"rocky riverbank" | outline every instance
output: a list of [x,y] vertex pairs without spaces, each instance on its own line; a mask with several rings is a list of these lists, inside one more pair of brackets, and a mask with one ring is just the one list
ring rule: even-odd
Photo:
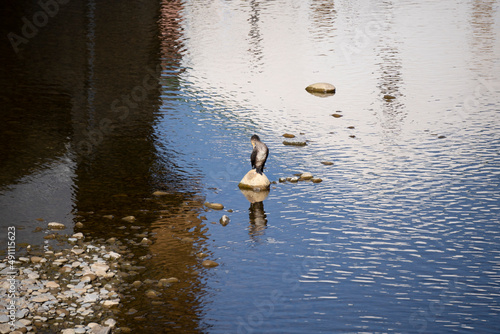
[[[79,333],[90,333],[99,334],[110,333],[116,322],[114,318],[121,298],[118,288],[118,267],[116,260],[122,257],[120,253],[110,249],[109,245],[96,245],[89,242],[83,242],[83,233],[77,233],[71,236],[59,236],[59,241],[65,241],[61,250],[56,251],[48,250],[29,251],[25,254],[16,258],[11,262],[8,258],[0,263],[0,295],[8,297],[0,299],[0,333],[62,333],[66,334]],[[117,332],[126,332],[118,328]]]

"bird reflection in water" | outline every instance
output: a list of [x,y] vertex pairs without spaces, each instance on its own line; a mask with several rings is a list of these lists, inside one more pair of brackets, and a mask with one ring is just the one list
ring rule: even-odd
[[269,194],[269,190],[254,191],[252,190],[240,190],[243,194],[250,203],[249,212],[250,223],[249,232],[250,236],[253,237],[264,235],[264,231],[267,225],[267,217],[264,209],[264,205],[263,201],[266,199]]

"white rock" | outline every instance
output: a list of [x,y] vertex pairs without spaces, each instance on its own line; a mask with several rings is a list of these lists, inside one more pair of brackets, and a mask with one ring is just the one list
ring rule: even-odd
[[67,227],[64,224],[56,222],[52,222],[48,223],[48,228],[51,229],[64,229]]
[[91,270],[98,276],[104,276],[109,268],[109,266],[104,263],[103,263],[98,262],[91,265]]
[[270,187],[270,183],[269,179],[264,175],[266,174],[261,174],[257,173],[255,169],[252,169],[245,175],[241,181],[240,180],[239,187],[242,189],[267,189]]
[[10,323],[2,323],[4,324],[0,324],[0,333],[4,334],[9,333],[11,332],[11,328],[9,324]]
[[75,334],[75,330],[73,329],[65,329],[61,331],[61,334]]
[[79,239],[83,239],[84,237],[83,233],[79,232],[80,233],[76,233],[71,236],[74,238]]
[[121,256],[122,255],[113,251],[111,251],[108,253],[111,258],[116,259],[120,258]]
[[60,286],[57,282],[53,281],[50,281],[46,283],[45,286],[45,287],[50,288],[59,288]]
[[113,319],[111,318],[107,320],[104,323],[104,325],[111,327],[114,327],[116,325],[116,321]]

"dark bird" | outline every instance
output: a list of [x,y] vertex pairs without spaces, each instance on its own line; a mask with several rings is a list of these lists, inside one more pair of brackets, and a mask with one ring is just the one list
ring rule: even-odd
[[256,172],[262,175],[263,173],[264,166],[266,162],[269,152],[268,147],[262,142],[260,140],[259,136],[253,135],[251,138],[251,143],[253,147],[253,150],[251,154],[251,162],[252,168],[256,168]]

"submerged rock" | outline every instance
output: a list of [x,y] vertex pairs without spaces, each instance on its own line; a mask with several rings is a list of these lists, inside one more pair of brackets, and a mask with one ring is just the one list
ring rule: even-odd
[[123,217],[122,220],[128,222],[133,222],[137,219],[133,216],[125,216],[127,217]]
[[306,142],[302,141],[283,141],[283,144],[289,146],[306,146],[307,144]]
[[202,263],[203,266],[206,267],[215,267],[219,265],[217,262],[210,260],[204,260]]
[[334,163],[330,161],[322,161],[321,164],[326,165],[333,165]]
[[289,138],[295,138],[295,135],[287,133],[286,133],[282,135],[284,136],[282,137]]
[[266,175],[257,173],[255,169],[252,169],[245,175],[238,185],[240,189],[268,189],[270,186],[270,182]]

